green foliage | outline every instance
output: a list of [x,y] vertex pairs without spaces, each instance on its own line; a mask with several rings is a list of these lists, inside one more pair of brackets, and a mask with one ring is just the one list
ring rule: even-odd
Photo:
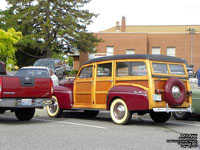
[[73,70],[69,72],[67,71],[66,70],[65,75],[68,77],[75,77],[78,72],[78,70]]
[[72,67],[73,67],[73,57],[68,57],[68,65]]
[[15,56],[16,48],[13,46],[21,39],[22,35],[21,32],[17,32],[12,28],[7,31],[7,32],[1,29],[0,30],[0,60],[5,62],[6,63],[8,67],[7,69],[9,70],[12,68],[8,68],[13,66],[15,65],[13,64],[17,63],[15,61]]
[[54,57],[60,53],[66,53],[70,52],[74,48],[80,51],[89,52],[93,51],[97,43],[102,41],[92,34],[87,32],[86,26],[92,23],[93,17],[97,17],[97,15],[88,11],[83,9],[84,5],[90,2],[90,0],[27,0],[6,0],[10,7],[4,11],[0,11],[0,28],[6,30],[11,27],[15,28],[16,31],[21,31],[24,37],[19,41],[18,48],[20,50],[17,55],[18,62],[28,62],[33,58],[35,59],[41,57]]

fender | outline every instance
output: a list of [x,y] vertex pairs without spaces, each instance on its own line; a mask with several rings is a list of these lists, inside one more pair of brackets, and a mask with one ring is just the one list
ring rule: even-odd
[[53,89],[53,95],[55,95],[57,97],[59,106],[61,109],[71,109],[73,105],[73,92],[71,88],[60,86],[54,86]]
[[149,104],[147,91],[139,87],[137,87],[129,85],[119,85],[111,88],[108,94],[107,99],[107,110],[109,110],[112,102],[115,98],[120,98],[124,100],[128,108],[128,110],[148,110],[149,108]]

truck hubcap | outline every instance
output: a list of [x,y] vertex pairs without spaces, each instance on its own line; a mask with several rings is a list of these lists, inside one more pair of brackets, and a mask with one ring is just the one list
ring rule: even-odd
[[119,103],[115,105],[114,110],[114,116],[118,119],[122,119],[125,115],[125,109],[124,105],[123,105]]

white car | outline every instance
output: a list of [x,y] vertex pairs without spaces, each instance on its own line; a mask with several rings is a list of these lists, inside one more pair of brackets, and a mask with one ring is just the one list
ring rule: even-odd
[[23,67],[20,69],[19,70],[15,75],[18,76],[27,76],[38,77],[49,78],[49,77],[51,78],[53,82],[53,86],[57,86],[59,85],[59,81],[57,76],[54,74],[52,70],[47,67],[41,67],[33,66],[29,66],[27,67]]

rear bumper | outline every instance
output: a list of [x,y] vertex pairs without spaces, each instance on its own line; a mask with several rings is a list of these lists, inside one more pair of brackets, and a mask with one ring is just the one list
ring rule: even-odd
[[153,111],[156,112],[165,112],[169,113],[170,112],[188,112],[192,113],[192,108],[190,103],[190,106],[187,108],[169,108],[168,104],[166,104],[166,108],[153,108]]
[[19,99],[15,98],[3,98],[5,99],[0,99],[0,107],[11,108],[43,108],[44,106],[48,106],[53,105],[54,101],[53,99],[47,98],[23,98]]

